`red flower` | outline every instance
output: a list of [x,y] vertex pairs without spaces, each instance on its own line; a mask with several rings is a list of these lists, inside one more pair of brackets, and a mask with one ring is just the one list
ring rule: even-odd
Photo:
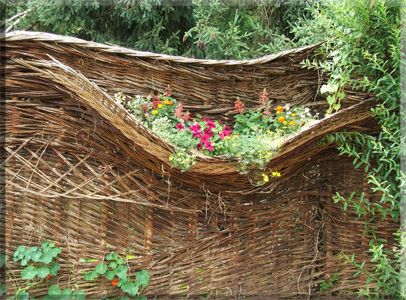
[[53,275],[47,274],[47,277],[49,280],[52,276]]
[[117,286],[118,282],[118,280],[116,277],[114,280],[113,278],[112,284],[113,286]]
[[203,146],[202,142],[201,144],[200,142],[197,146],[197,150],[201,150]]
[[243,113],[244,111],[244,105],[241,101],[237,100],[233,103],[235,103],[235,108],[238,113]]
[[153,101],[152,104],[154,109],[157,109],[159,104],[161,103],[158,101]]
[[218,134],[223,141],[225,139],[223,138],[230,135],[232,131],[229,126],[225,126],[222,131]]
[[211,137],[207,134],[204,134],[204,135],[200,137],[201,144],[202,143],[206,143],[210,138]]

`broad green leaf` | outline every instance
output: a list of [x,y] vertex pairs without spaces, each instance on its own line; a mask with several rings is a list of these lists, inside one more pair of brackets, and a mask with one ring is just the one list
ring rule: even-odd
[[106,273],[107,269],[107,265],[105,264],[99,264],[95,267],[97,268],[95,269],[97,273],[102,274]]
[[105,277],[109,280],[113,280],[114,276],[116,275],[116,271],[114,270],[110,270],[106,272]]
[[48,295],[44,296],[43,300],[54,300],[54,298]]
[[123,291],[133,296],[137,295],[139,289],[139,285],[135,283],[129,281],[124,284],[123,283],[122,287],[121,287]]
[[24,290],[22,290],[22,291],[18,293],[16,299],[19,300],[28,300],[29,298],[29,293]]
[[72,293],[72,289],[71,289],[67,288],[69,289],[65,289],[62,291],[62,295],[71,295]]
[[17,247],[16,252],[18,251],[20,253],[25,252],[26,248],[23,246],[21,245]]
[[56,276],[58,271],[60,268],[60,267],[59,263],[55,262],[53,262],[50,267],[49,270],[49,274],[53,276]]
[[150,276],[146,270],[143,270],[136,273],[136,279],[139,284],[145,287],[147,286],[149,282]]
[[97,275],[96,271],[91,271],[93,272],[87,273],[85,274],[84,277],[85,280],[93,280],[98,277],[98,273]]
[[51,248],[55,247],[55,243],[49,243],[49,247]]
[[116,260],[118,258],[118,254],[116,253],[111,253],[107,255],[106,258],[108,260]]
[[37,276],[40,278],[45,278],[49,273],[49,268],[45,267],[39,267],[37,270]]
[[6,290],[6,287],[4,283],[0,283],[0,297],[5,294]]
[[113,261],[109,263],[109,267],[113,269],[117,267],[117,263]]
[[116,274],[119,278],[123,279],[127,277],[126,276],[128,268],[123,266],[118,266],[120,267],[116,268]]
[[82,291],[78,290],[72,293],[73,297],[70,298],[70,300],[85,300],[85,293]]
[[33,279],[37,274],[37,269],[33,266],[29,266],[21,271],[21,275],[22,279],[29,280]]
[[118,259],[117,260],[117,264],[124,264],[124,260],[120,258]]
[[44,250],[48,248],[48,242],[45,242],[45,241],[41,243],[41,246],[43,250]]
[[53,257],[51,255],[47,254],[43,254],[39,259],[39,261],[44,263],[47,264],[51,263],[53,259]]
[[51,285],[53,286],[49,287],[48,293],[51,297],[53,296],[57,296],[61,295],[61,289],[56,285]]
[[31,256],[31,260],[35,262],[38,262],[41,256],[43,255],[41,250],[37,250],[37,251],[32,253]]
[[34,246],[32,247],[28,250],[32,253],[37,251],[38,249],[38,247],[36,246]]
[[0,268],[4,265],[7,260],[7,258],[4,254],[0,254]]
[[141,295],[136,297],[132,300],[147,300],[147,297],[145,295]]
[[47,253],[53,257],[57,257],[57,255],[61,253],[61,249],[59,248],[54,248],[52,249]]
[[129,297],[124,296],[118,299],[119,300],[130,300]]

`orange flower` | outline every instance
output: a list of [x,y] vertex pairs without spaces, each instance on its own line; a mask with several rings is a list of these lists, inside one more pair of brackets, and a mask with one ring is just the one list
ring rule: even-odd
[[290,121],[289,124],[290,126],[294,126],[295,124],[295,122],[294,121]]
[[114,280],[113,278],[112,284],[113,286],[117,286],[118,282],[118,280],[116,277]]
[[278,119],[280,122],[284,122],[285,120],[286,119],[282,116],[281,115]]
[[280,112],[284,110],[284,108],[280,106],[279,106],[275,108],[276,111],[280,111]]
[[47,277],[49,280],[52,276],[53,275],[47,274]]

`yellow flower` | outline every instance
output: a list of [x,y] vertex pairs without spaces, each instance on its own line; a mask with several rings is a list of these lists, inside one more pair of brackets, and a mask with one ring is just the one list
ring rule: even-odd
[[274,109],[277,111],[282,111],[285,109],[283,107],[279,106]]
[[279,122],[284,122],[285,120],[286,119],[282,116],[281,115],[278,119]]
[[275,171],[276,172],[272,172],[272,176],[276,177],[280,177],[281,175],[279,172]]
[[289,124],[290,126],[294,126],[295,124],[295,122],[294,121],[290,121]]
[[171,155],[169,158],[169,161],[172,161],[173,159],[173,157]]
[[167,105],[169,104],[169,101],[168,100],[164,100],[164,104]]
[[235,147],[236,145],[236,143],[233,143],[232,146]]
[[152,113],[154,115],[158,113],[158,111],[157,110],[153,110]]
[[162,104],[158,104],[158,108],[162,108],[164,106]]
[[277,111],[276,114],[280,114],[280,111]]
[[268,182],[269,181],[269,177],[264,173],[261,175],[263,176],[263,180],[264,182]]
[[180,162],[183,164],[185,164],[185,161]]
[[292,113],[291,116],[295,117],[297,115],[294,113]]
[[286,125],[287,123],[287,121],[283,121],[283,124]]

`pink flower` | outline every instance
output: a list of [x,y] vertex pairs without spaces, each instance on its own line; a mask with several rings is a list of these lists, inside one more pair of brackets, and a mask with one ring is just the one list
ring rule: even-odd
[[203,146],[202,142],[201,144],[200,142],[197,146],[197,150],[201,150]]
[[218,134],[223,141],[225,139],[223,138],[230,135],[232,131],[229,126],[225,126],[222,131]]
[[205,141],[205,148],[211,152],[214,150],[214,146],[212,146],[212,142],[211,141],[207,141],[206,143]]
[[215,128],[215,122],[211,121],[212,120],[207,119],[206,125],[208,128],[210,130],[214,128]]
[[204,129],[204,134],[210,136],[208,137],[212,137],[213,136],[213,132],[209,129]]
[[197,123],[193,124],[191,127],[190,125],[190,129],[194,134],[199,133],[200,133],[201,128],[199,124],[200,123]]
[[261,90],[260,98],[259,102],[261,106],[265,106],[267,104],[269,97],[268,98],[269,93],[268,93],[265,88],[262,92]]
[[210,138],[211,137],[207,134],[204,134],[204,135],[200,137],[201,144],[202,143],[206,143]]
[[199,132],[193,132],[193,137],[201,137],[201,133]]
[[185,128],[182,123],[179,123],[174,127],[178,129],[178,131],[184,130]]

